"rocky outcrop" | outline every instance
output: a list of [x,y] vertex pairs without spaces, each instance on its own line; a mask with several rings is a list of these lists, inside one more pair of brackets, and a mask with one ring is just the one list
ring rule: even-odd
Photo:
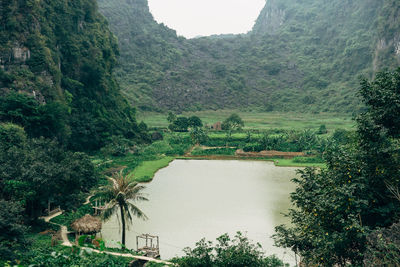
[[13,61],[16,63],[20,62],[25,63],[31,57],[31,53],[29,49],[26,47],[16,44],[16,46],[12,48]]
[[389,39],[384,38],[380,38],[376,46],[375,53],[373,61],[373,68],[374,72],[378,71],[382,68],[391,66],[396,68],[396,65],[400,64],[400,33]]
[[282,5],[278,5],[278,1],[274,0],[268,0],[264,8],[261,12],[257,20],[257,22],[254,26],[252,32],[258,34],[264,34],[266,33],[271,34],[275,34],[284,23],[286,16],[286,11]]

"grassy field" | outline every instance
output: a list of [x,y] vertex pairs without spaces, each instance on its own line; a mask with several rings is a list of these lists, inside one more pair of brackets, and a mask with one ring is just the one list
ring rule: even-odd
[[167,157],[169,156],[156,160],[150,161],[146,161],[142,162],[139,166],[135,168],[133,172],[134,176],[134,180],[140,182],[148,182],[152,180],[156,172],[160,169],[165,167],[169,165],[169,163],[175,159],[174,157]]
[[[181,115],[186,116],[190,116],[195,115],[201,118],[204,123],[210,125],[216,122],[225,120],[231,113],[238,113],[245,123],[245,129],[273,129],[277,128],[282,129],[291,129],[295,130],[310,129],[317,129],[324,123],[329,131],[340,128],[345,129],[354,129],[355,124],[350,115],[346,114],[323,113],[317,114],[293,113],[261,112],[243,112],[231,110],[219,110],[217,111],[212,111],[186,112]],[[167,127],[168,123],[166,119],[167,115],[158,113],[142,113],[137,116],[139,121],[144,121],[149,127]]]

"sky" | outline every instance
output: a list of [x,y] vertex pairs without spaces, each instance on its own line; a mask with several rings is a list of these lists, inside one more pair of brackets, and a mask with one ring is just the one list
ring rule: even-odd
[[260,12],[265,4],[266,0],[148,0],[151,12],[158,23],[163,23],[169,27],[177,31],[177,34],[189,38],[200,36],[207,36],[215,34],[246,33],[251,30]]

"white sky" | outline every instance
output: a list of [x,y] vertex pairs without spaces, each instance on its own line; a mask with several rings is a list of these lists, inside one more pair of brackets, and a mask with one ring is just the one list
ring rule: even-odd
[[162,23],[177,31],[177,34],[188,38],[192,38],[198,36],[208,36],[214,34],[246,33],[251,30],[260,12],[265,4],[266,0],[148,0],[151,12],[157,22]]

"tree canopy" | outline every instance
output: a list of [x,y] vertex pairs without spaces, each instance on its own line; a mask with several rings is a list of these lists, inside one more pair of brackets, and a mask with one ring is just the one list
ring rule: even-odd
[[244,126],[244,122],[243,121],[238,114],[234,113],[224,120],[221,126],[223,130],[236,130],[240,129]]
[[196,248],[185,248],[186,255],[181,258],[175,258],[174,261],[182,267],[198,267],[205,266],[226,267],[230,266],[231,267],[252,266],[257,267],[282,267],[287,266],[275,256],[266,257],[263,252],[261,246],[258,244],[252,244],[246,236],[239,232],[238,232],[232,240],[227,233],[217,238],[217,244],[214,245],[211,241],[207,241],[203,239],[196,243]]
[[[393,95],[399,90],[399,83],[394,82],[398,78],[399,70],[392,72],[383,72],[377,75],[376,79],[372,82],[362,81],[361,86],[361,93],[367,106],[367,111],[360,115],[357,120],[357,135],[354,141],[342,146],[332,146],[326,155],[327,169],[316,170],[308,168],[300,171],[300,178],[293,179],[298,186],[291,198],[295,207],[289,213],[294,227],[278,226],[276,240],[278,244],[291,248],[302,256],[305,262],[328,266],[344,266],[348,263],[358,266],[363,264],[364,254],[367,249],[367,238],[371,231],[380,227],[388,227],[397,221],[400,214],[400,201],[394,198],[388,187],[399,188],[400,162],[398,151],[398,135],[399,123],[389,121],[392,116],[398,116],[396,99]],[[383,104],[381,97],[385,99]]]
[[0,124],[0,198],[10,201],[15,201],[22,204],[28,219],[36,219],[47,207],[49,200],[53,206],[58,205],[65,209],[71,208],[80,204],[84,197],[80,195],[82,191],[88,191],[97,181],[95,170],[88,156],[85,153],[65,151],[57,142],[42,138],[36,139],[29,139],[24,131],[21,127],[11,124]]

